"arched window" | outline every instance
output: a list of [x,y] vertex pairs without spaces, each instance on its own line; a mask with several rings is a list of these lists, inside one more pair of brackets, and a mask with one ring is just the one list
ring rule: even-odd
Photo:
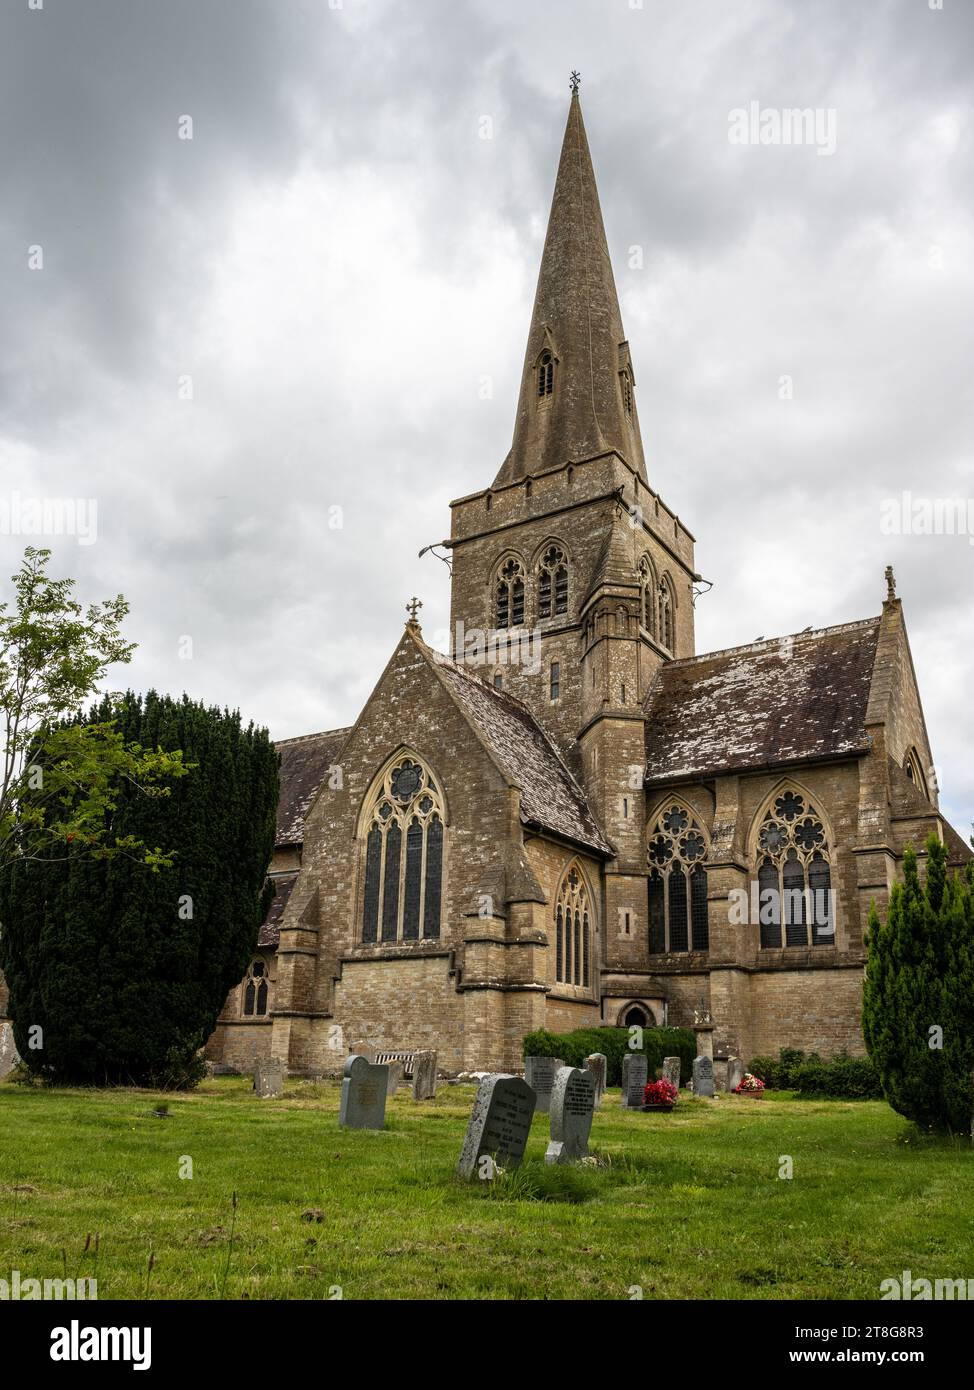
[[633,383],[630,371],[627,369],[620,373],[621,377],[623,400],[624,407],[627,417],[631,417],[633,412]]
[[364,942],[376,942],[380,933],[383,942],[439,938],[442,889],[443,833],[444,812],[441,796],[427,767],[412,757],[403,757],[380,778],[367,799],[362,934]]
[[495,587],[495,608],[496,628],[503,629],[521,626],[524,620],[525,590],[523,568],[517,560],[510,558],[501,567]]
[[648,851],[649,868],[648,889],[649,947],[652,953],[699,951],[709,950],[709,920],[706,871],[703,863],[707,853],[707,843],[701,826],[684,807],[674,803],[660,815],[651,834]]
[[546,618],[567,613],[569,577],[567,560],[564,551],[555,544],[547,548],[540,561],[538,572],[538,618]]
[[804,792],[789,787],[778,794],[762,819],[757,838],[757,877],[759,893],[760,944],[763,949],[809,945],[809,926],[812,946],[835,946],[835,928],[830,855],[824,823]]
[[590,988],[592,975],[592,963],[591,959],[593,915],[584,877],[577,864],[572,864],[564,876],[556,901],[554,918],[556,945],[555,956],[556,982]]
[[659,641],[663,647],[672,652],[674,648],[674,629],[673,596],[668,577],[664,576],[659,585]]
[[914,747],[907,753],[904,763],[904,770],[907,776],[913,783],[919,793],[926,799],[930,800],[927,779],[923,772],[919,757]]
[[554,364],[551,352],[546,350],[541,355],[538,361],[538,398],[544,398],[551,395],[553,391],[553,372]]
[[640,559],[637,571],[640,589],[640,622],[643,629],[656,636],[657,587],[653,567],[647,554]]
[[248,973],[243,982],[241,1013],[245,1017],[266,1017],[269,1011],[269,977],[268,962],[262,957],[256,957],[251,963]]

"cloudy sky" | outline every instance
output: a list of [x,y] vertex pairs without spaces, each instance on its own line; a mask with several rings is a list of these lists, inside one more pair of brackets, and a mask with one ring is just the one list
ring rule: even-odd
[[[715,586],[697,605],[699,651],[877,614],[887,562],[896,567],[947,812],[962,831],[974,818],[970,707],[974,688],[973,547],[966,535],[884,535],[883,502],[896,497],[964,500],[974,495],[972,5],[924,0],[693,0],[182,0],[2,0],[0,7],[0,497],[77,497],[97,500],[97,542],[53,541],[57,572],[76,575],[84,599],[125,592],[138,655],[117,681],[234,705],[281,737],[352,722],[401,632],[406,598],[420,594],[427,637],[447,628],[447,568],[417,550],[449,533],[448,500],[489,484],[510,444],[520,365],[573,69],[581,68],[583,106],[637,379],[650,481],[697,536],[697,567]],[[731,143],[729,113],[752,104],[835,111],[835,148]],[[24,540],[0,534],[10,573]]]

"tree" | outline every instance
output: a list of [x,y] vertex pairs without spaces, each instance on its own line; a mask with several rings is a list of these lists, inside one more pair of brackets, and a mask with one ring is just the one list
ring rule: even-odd
[[[195,1081],[195,1055],[212,1031],[227,992],[245,973],[267,905],[266,872],[273,849],[279,761],[265,730],[241,726],[240,715],[152,693],[104,703],[91,712],[89,728],[112,718],[123,741],[167,750],[182,749],[195,768],[163,798],[146,798],[134,784],[122,783],[115,798],[112,833],[124,840],[171,846],[168,861],[152,872],[126,855],[96,858],[82,845],[71,845],[62,861],[42,863],[28,858],[14,864],[0,883],[0,964],[10,985],[10,1009],[18,1051],[32,1070],[61,1082],[181,1085]],[[32,1046],[31,1029],[43,1044]]]
[[112,814],[120,785],[138,786],[146,796],[167,796],[166,780],[186,773],[180,751],[149,751],[121,737],[109,706],[101,723],[81,723],[77,718],[112,664],[128,662],[135,647],[121,637],[121,624],[129,609],[122,596],[84,609],[72,596],[73,579],[52,580],[46,570],[51,551],[28,548],[14,581],[14,605],[0,604],[0,709],[3,719],[3,758],[0,785],[0,878],[11,862],[62,857],[72,845],[104,858],[123,853],[139,857],[151,867],[167,862],[163,850],[114,833]]
[[921,883],[916,853],[909,847],[904,854],[904,881],[892,887],[885,923],[872,904],[867,938],[868,954],[861,1023],[866,1045],[879,1074],[885,1096],[895,1110],[927,1129],[967,1133],[972,1127],[974,1056],[974,876],[970,864],[962,874],[947,873],[947,849],[934,834],[926,842],[927,870]]

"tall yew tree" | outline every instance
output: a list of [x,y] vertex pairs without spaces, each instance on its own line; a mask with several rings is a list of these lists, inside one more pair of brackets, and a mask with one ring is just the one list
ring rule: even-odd
[[879,1073],[885,1096],[896,1111],[926,1128],[961,1133],[971,1131],[974,1094],[974,876],[970,864],[961,874],[947,874],[947,848],[933,835],[925,843],[928,857],[925,879],[921,883],[916,853],[908,848],[904,856],[904,881],[892,888],[885,922],[881,921],[874,904],[870,914],[867,967],[863,998],[862,1025],[867,1049]]
[[174,781],[166,798],[147,798],[135,787],[122,787],[112,814],[112,836],[132,836],[138,843],[166,846],[168,862],[152,871],[127,855],[98,859],[73,844],[62,861],[14,863],[0,879],[0,964],[10,988],[10,1009],[18,1051],[32,1069],[60,1082],[180,1085],[194,1080],[194,1055],[212,1031],[228,990],[242,977],[254,948],[267,899],[266,874],[273,849],[278,783],[278,756],[265,731],[243,726],[238,714],[151,693],[107,702],[88,717],[96,725],[110,718],[125,740],[158,750],[181,749],[190,774]]

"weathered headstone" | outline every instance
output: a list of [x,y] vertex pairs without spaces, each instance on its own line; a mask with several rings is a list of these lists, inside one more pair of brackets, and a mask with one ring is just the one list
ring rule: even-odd
[[21,1059],[16,1048],[13,1031],[13,1025],[8,1022],[0,1024],[0,1080],[4,1079],[17,1065]]
[[585,1058],[585,1069],[591,1072],[595,1086],[595,1107],[599,1108],[606,1087],[607,1069],[607,1057],[600,1053],[594,1053]]
[[588,1152],[588,1140],[592,1123],[595,1098],[595,1083],[592,1073],[587,1070],[565,1066],[558,1070],[551,1096],[550,1109],[550,1141],[546,1150],[545,1161],[550,1164],[570,1162],[585,1157]]
[[680,1086],[681,1074],[681,1058],[678,1056],[671,1056],[663,1058],[663,1079],[667,1080],[678,1090]]
[[557,1071],[565,1065],[562,1059],[546,1056],[531,1055],[524,1058],[525,1080],[535,1093],[536,1099],[536,1112],[548,1114],[551,1094]]
[[707,1056],[697,1056],[694,1061],[693,1068],[693,1090],[695,1096],[713,1097],[715,1093],[714,1080],[714,1065],[712,1059]]
[[437,1053],[433,1051],[418,1051],[413,1054],[413,1073],[412,1092],[414,1100],[422,1100],[434,1098],[436,1094],[437,1080]]
[[399,1084],[402,1079],[404,1068],[404,1063],[400,1060],[393,1060],[385,1064],[388,1072],[387,1096],[394,1096],[397,1092]]
[[644,1102],[644,1093],[648,1077],[648,1060],[644,1053],[626,1052],[622,1062],[622,1107],[627,1108],[641,1107]]
[[734,1091],[740,1083],[744,1074],[744,1065],[742,1059],[737,1057],[732,1057],[728,1059],[728,1066],[727,1087],[728,1091]]
[[380,1129],[384,1127],[388,1082],[388,1066],[370,1063],[365,1056],[355,1055],[348,1058],[344,1066],[340,1102],[339,1125],[344,1128]]
[[348,1055],[353,1056],[357,1055],[365,1057],[370,1063],[374,1064],[376,1059],[377,1049],[369,1043],[364,1041],[360,1041],[352,1045],[349,1051]]
[[535,1095],[531,1087],[521,1078],[504,1074],[487,1074],[480,1083],[474,1103],[457,1167],[460,1176],[468,1179],[482,1176],[480,1165],[481,1159],[488,1155],[501,1168],[516,1168],[522,1160],[535,1108]]
[[258,1059],[255,1064],[253,1089],[259,1098],[279,1098],[283,1096],[284,1088],[284,1066],[282,1061],[276,1058],[271,1057]]

